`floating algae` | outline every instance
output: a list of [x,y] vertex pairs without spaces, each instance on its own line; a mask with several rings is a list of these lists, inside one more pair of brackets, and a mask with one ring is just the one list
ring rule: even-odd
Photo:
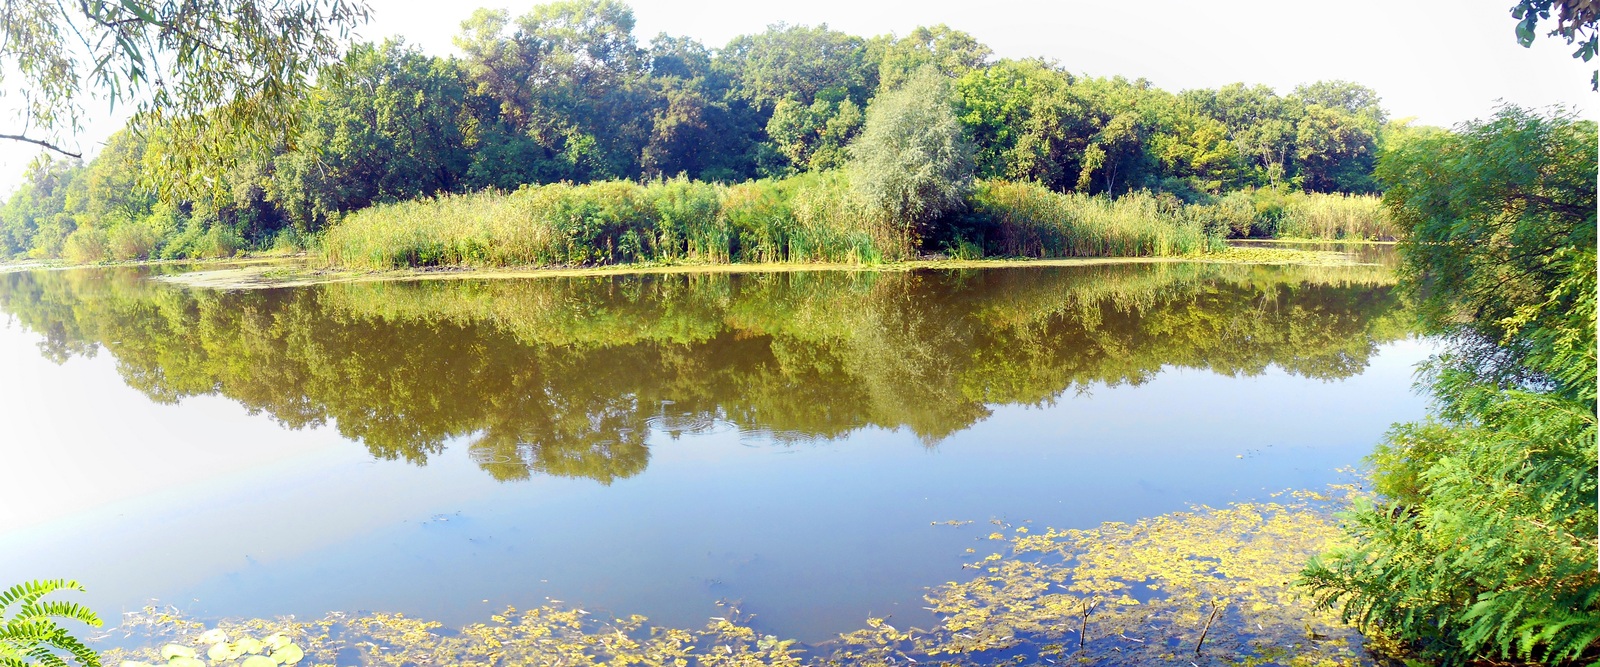
[[[1031,664],[1358,665],[1372,662],[1360,651],[1361,636],[1298,595],[1291,583],[1308,559],[1341,539],[1333,514],[1346,492],[1334,497],[1308,492],[1284,493],[1272,501],[1236,503],[1223,508],[1198,507],[1131,523],[1108,523],[1092,529],[1031,531],[1020,526],[1000,535],[995,553],[974,555],[978,576],[933,587],[926,598],[939,619],[933,628],[898,628],[879,618],[867,618],[863,627],[829,642],[808,646],[759,632],[735,609],[697,629],[652,626],[643,616],[615,617],[558,603],[529,609],[510,608],[486,621],[448,632],[441,624],[397,614],[331,615],[311,622],[291,619],[230,621],[216,625],[230,634],[280,633],[305,649],[307,665],[686,665],[970,665]],[[149,609],[129,616],[123,628],[150,636],[152,643],[200,644],[206,626],[178,615]],[[155,657],[154,648],[108,652],[106,663]]]

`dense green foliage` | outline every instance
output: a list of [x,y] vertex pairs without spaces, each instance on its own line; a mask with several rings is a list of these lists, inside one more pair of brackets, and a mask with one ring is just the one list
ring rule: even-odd
[[1391,635],[1428,658],[1454,664],[1483,659],[1563,664],[1600,660],[1600,573],[1594,565],[1597,546],[1596,314],[1596,126],[1560,113],[1543,115],[1508,106],[1487,121],[1467,124],[1456,133],[1420,137],[1384,157],[1377,172],[1388,188],[1384,199],[1397,223],[1408,228],[1403,276],[1418,298],[1425,326],[1451,343],[1429,366],[1426,382],[1437,400],[1437,414],[1427,422],[1398,426],[1373,458],[1379,501],[1357,509],[1349,522],[1355,545],[1313,565],[1305,575],[1324,605],[1337,606],[1365,628]]
[[850,146],[849,174],[854,191],[859,195],[868,215],[886,222],[911,237],[931,222],[961,208],[973,177],[972,153],[952,108],[948,80],[930,64],[913,75],[903,86],[876,96],[867,109],[865,126],[859,139]]
[[73,602],[45,601],[44,597],[61,590],[83,590],[82,585],[74,581],[62,580],[26,581],[0,592],[0,667],[66,667],[68,659],[84,667],[100,667],[99,655],[57,623],[56,619],[72,620],[93,627],[99,627],[101,622],[97,615],[86,607]]
[[1179,256],[1211,249],[1225,236],[1295,236],[1317,238],[1395,238],[1374,197],[1310,193],[1236,192],[1208,204],[1186,204],[1170,194],[1132,193],[1116,198],[1054,192],[1036,182],[976,181],[956,211],[908,229],[905,218],[886,214],[841,171],[724,185],[678,179],[636,183],[624,181],[526,186],[510,194],[487,192],[379,205],[350,214],[323,235],[323,253],[336,266],[366,269],[443,265],[482,267],[580,265],[622,262],[867,262],[907,260],[928,252],[964,259],[995,257]]
[[1408,334],[1390,269],[1381,266],[1293,267],[1163,263],[954,271],[712,273],[334,284],[308,289],[225,292],[179,289],[131,268],[0,273],[0,308],[43,337],[44,354],[60,361],[105,347],[129,385],[161,402],[217,393],[295,428],[331,424],[381,457],[425,462],[458,437],[487,472],[505,480],[549,473],[607,481],[640,473],[651,456],[645,441],[652,429],[687,432],[723,421],[784,440],[842,437],[863,428],[907,429],[930,443],[973,425],[998,404],[1037,404],[1079,387],[1144,382],[1166,367],[1194,367],[1230,375],[1257,375],[1273,365],[1302,376],[1339,379],[1361,371],[1379,344]]
[[[1076,76],[1054,62],[1000,59],[966,33],[943,26],[916,29],[906,36],[857,37],[823,27],[777,25],[714,49],[685,37],[659,35],[643,43],[635,36],[632,11],[618,0],[570,0],[537,6],[519,18],[499,9],[478,11],[461,26],[460,57],[428,56],[398,41],[357,45],[323,71],[316,86],[296,98],[294,134],[271,141],[227,142],[232,107],[118,136],[91,162],[42,157],[0,212],[0,256],[97,260],[228,255],[240,249],[304,249],[341,217],[373,205],[534,185],[673,178],[727,184],[841,170],[856,156],[859,189],[908,229],[964,206],[968,146],[976,178],[1037,182],[1053,192],[1113,196],[1144,190],[1203,205],[1234,191],[1248,192],[1261,223],[1227,227],[1238,235],[1301,234],[1275,225],[1270,201],[1310,193],[1371,193],[1371,167],[1391,128],[1373,90],[1337,80],[1302,86],[1288,95],[1241,84],[1174,94],[1144,82]],[[937,179],[891,183],[915,153],[896,133],[946,145]],[[234,151],[217,164],[194,165],[190,149],[200,143]],[[905,132],[935,111],[937,135]],[[870,236],[882,230],[865,224],[856,234]],[[932,87],[944,104],[916,91]]]

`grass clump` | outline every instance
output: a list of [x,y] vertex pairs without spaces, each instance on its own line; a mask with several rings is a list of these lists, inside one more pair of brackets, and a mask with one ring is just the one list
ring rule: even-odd
[[1381,203],[1381,198],[1370,195],[1352,195],[1332,193],[1296,193],[1284,197],[1276,236],[1289,238],[1324,239],[1351,239],[1392,241],[1399,237],[1398,227],[1392,223]]

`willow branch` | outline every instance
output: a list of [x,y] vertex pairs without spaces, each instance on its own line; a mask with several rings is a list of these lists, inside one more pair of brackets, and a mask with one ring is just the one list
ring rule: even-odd
[[59,153],[72,158],[81,158],[81,153],[74,153],[47,141],[32,138],[22,135],[0,134],[0,139],[17,141],[34,144]]

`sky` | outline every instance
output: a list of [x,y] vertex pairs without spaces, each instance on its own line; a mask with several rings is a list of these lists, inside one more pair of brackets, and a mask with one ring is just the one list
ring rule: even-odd
[[[1343,0],[1334,3],[1299,0],[1147,0],[1137,4],[1082,0],[823,0],[768,2],[747,0],[632,0],[640,42],[660,33],[693,37],[713,47],[778,22],[828,26],[856,35],[905,34],[917,26],[943,24],[969,32],[1003,58],[1046,57],[1079,74],[1149,79],[1156,86],[1175,91],[1241,82],[1268,85],[1286,94],[1299,84],[1328,79],[1346,79],[1375,88],[1393,118],[1415,117],[1419,123],[1447,126],[1488,115],[1500,100],[1526,106],[1569,105],[1589,119],[1600,119],[1600,96],[1589,90],[1590,67],[1570,56],[1574,47],[1542,35],[1531,49],[1516,44],[1509,10],[1514,0]],[[396,35],[436,56],[457,53],[451,42],[463,20],[477,7],[504,8],[519,16],[536,3],[495,0],[371,0],[372,20],[359,34],[373,41]],[[86,127],[71,143],[89,155],[126,120],[91,102]],[[37,149],[0,140],[0,192],[12,192]]]

